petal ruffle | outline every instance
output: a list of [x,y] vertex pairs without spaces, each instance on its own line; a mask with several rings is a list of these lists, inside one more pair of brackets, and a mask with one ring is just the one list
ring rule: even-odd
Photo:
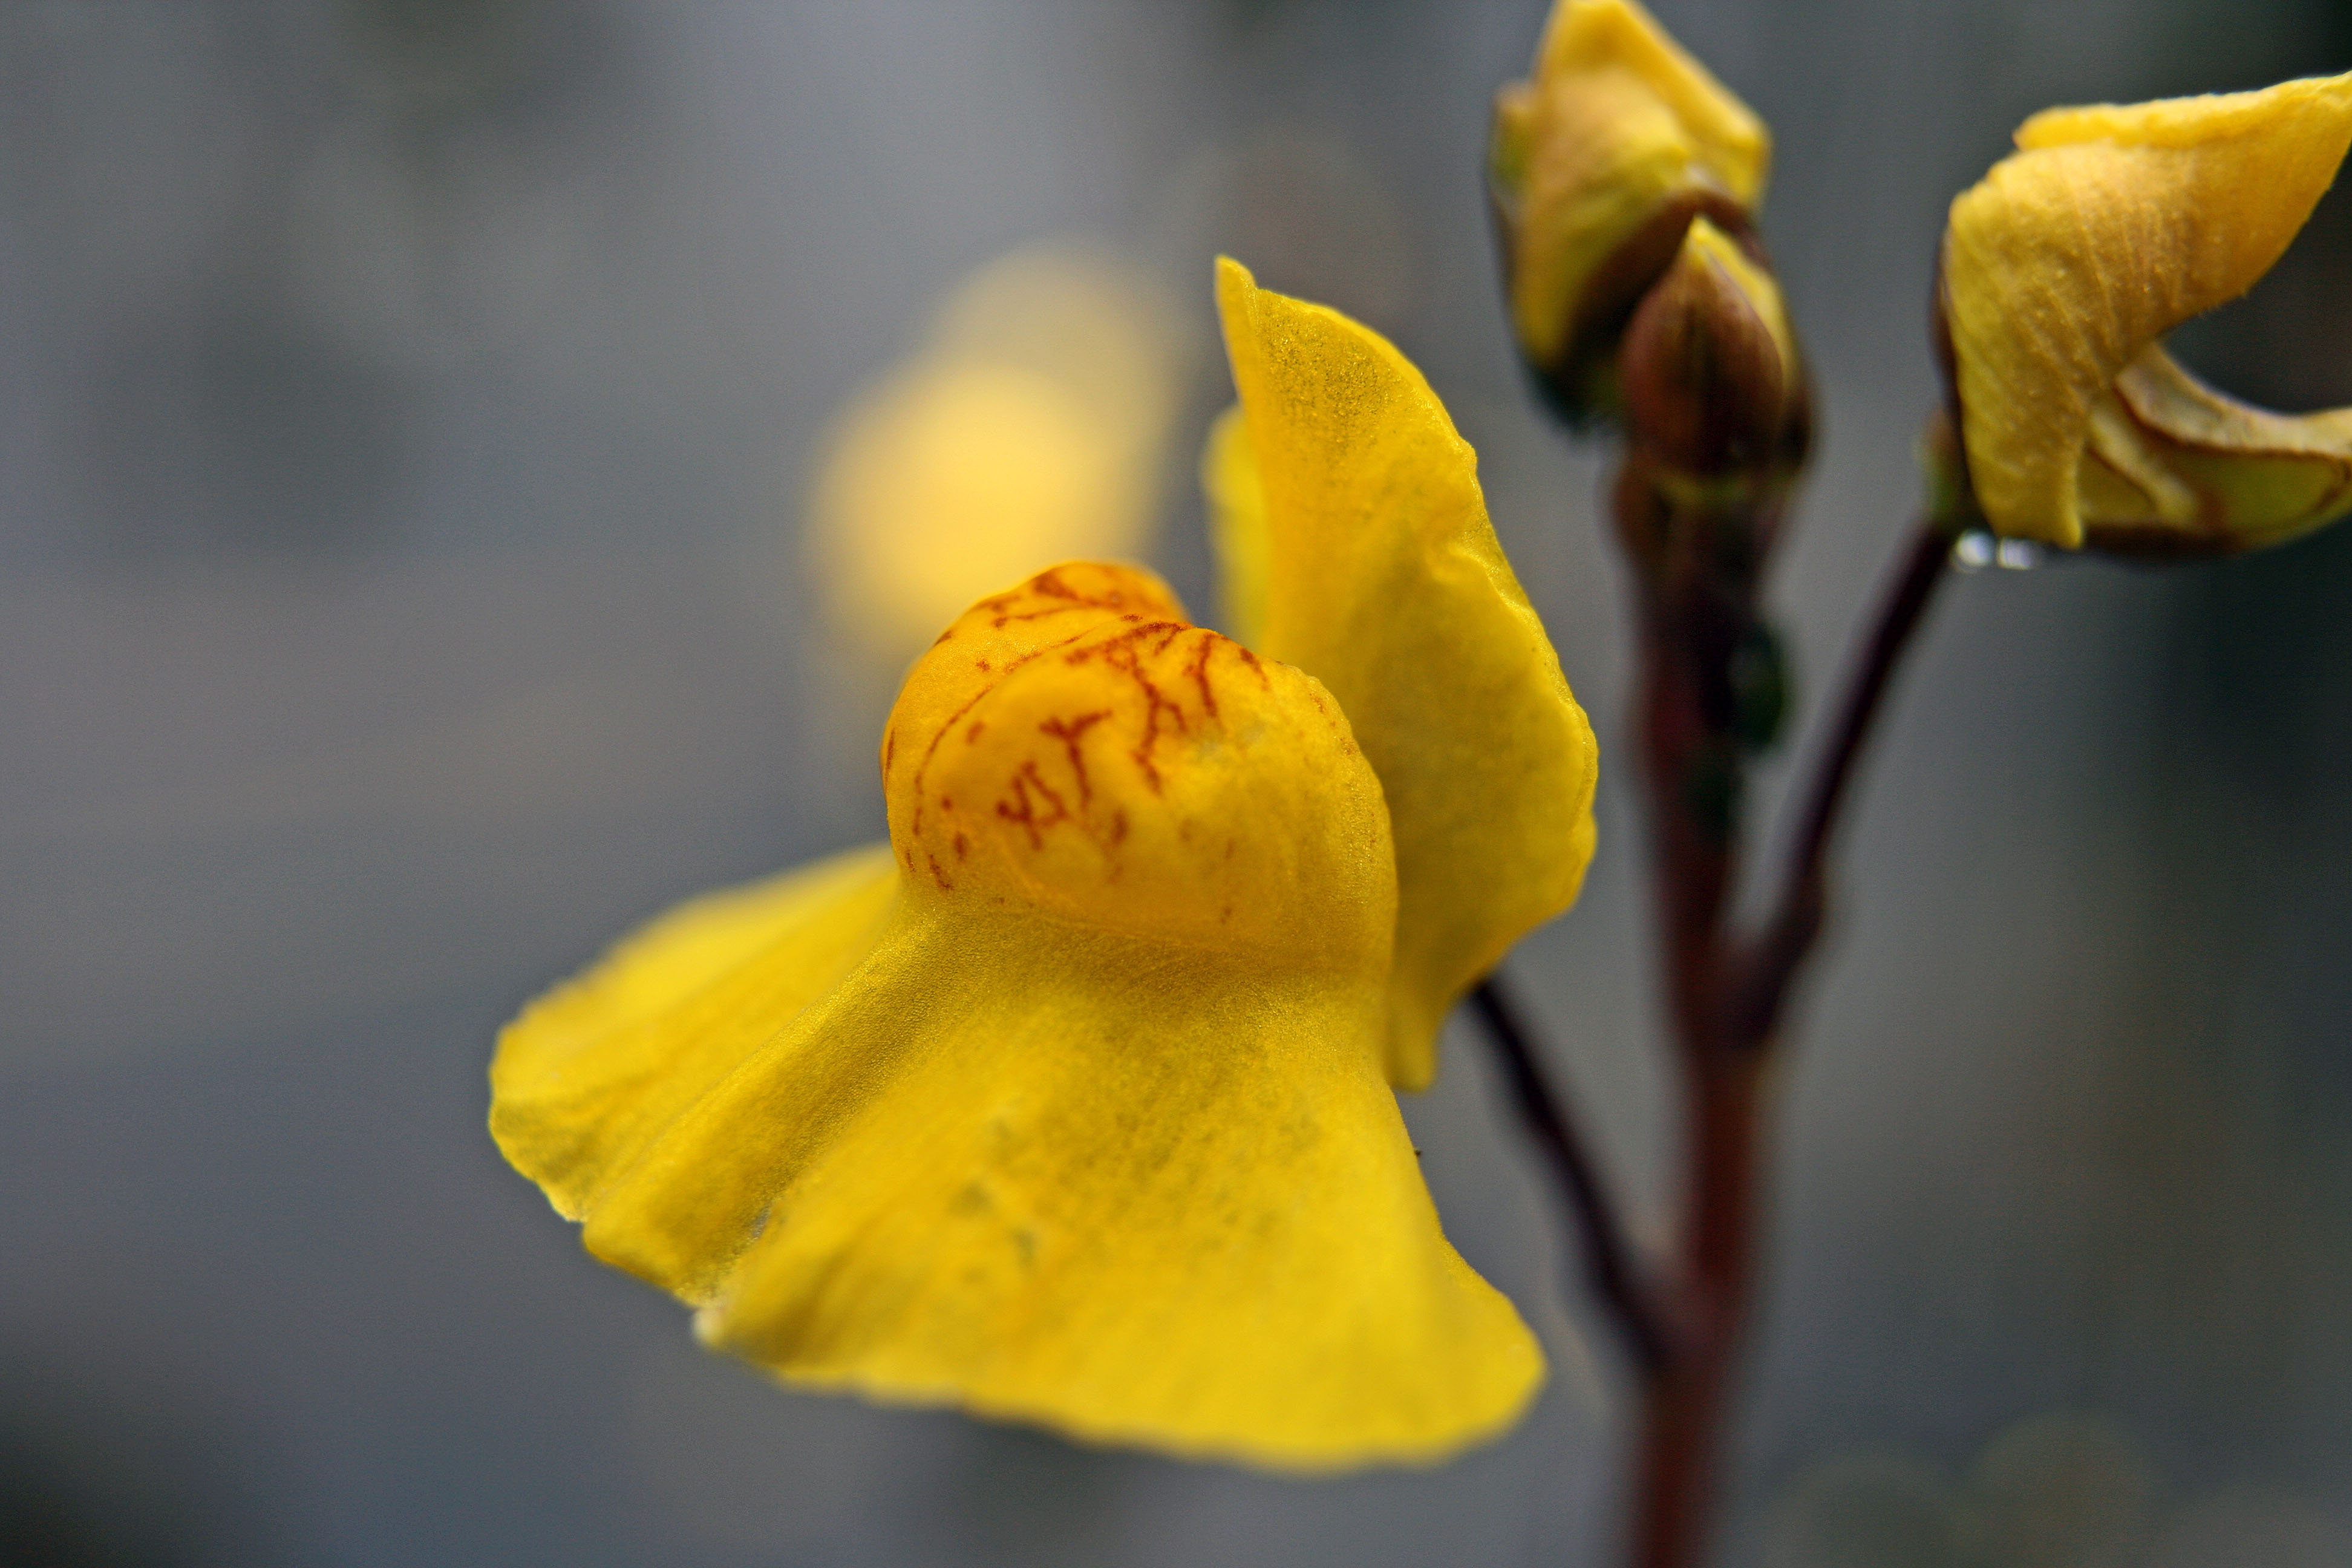
[[1332,310],[1258,289],[1244,267],[1221,260],[1218,298],[1268,518],[1266,609],[1261,652],[1310,672],[1337,696],[1385,790],[1395,834],[1400,898],[1387,1058],[1392,1082],[1418,1089],[1434,1075],[1436,1033],[1453,1002],[1530,928],[1572,903],[1593,850],[1597,746],[1543,629],[1496,542],[1475,477],[1475,458],[1420,374],[1383,338]]
[[1995,531],[2073,548],[2083,543],[2077,471],[2095,405],[2127,365],[2171,327],[2243,293],[2276,262],[2329,185],[2352,141],[2352,76],[2290,82],[2258,92],[2050,111],[2028,121],[2016,134],[2020,150],[1953,203],[1944,253],[1944,278],[1971,478],[1979,502]]
[[501,1032],[492,1069],[491,1132],[510,1163],[543,1187],[559,1213],[578,1219],[653,1137],[848,973],[877,941],[898,880],[887,847],[874,845],[750,885],[705,895],[673,910],[620,942],[597,965],[534,1002]]

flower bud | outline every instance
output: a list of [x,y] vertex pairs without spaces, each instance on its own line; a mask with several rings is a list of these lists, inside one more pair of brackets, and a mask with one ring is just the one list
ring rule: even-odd
[[1643,299],[1626,330],[1619,360],[1627,424],[1643,452],[1673,472],[1696,479],[1759,475],[1782,467],[1804,389],[1802,367],[1780,290],[1770,273],[1727,235],[1704,217],[1693,221],[1673,262]]
[[2352,76],[2286,83],[2258,92],[2046,111],[2019,128],[2016,153],[1954,202],[1945,241],[1941,296],[1969,479],[1986,522],[2001,536],[2141,553],[2208,553],[2249,549],[2309,531],[2351,506],[2352,414],[2287,418],[2246,407],[2202,386],[2165,355],[2158,340],[2175,325],[2243,293],[2277,261],[2330,184],[2352,141]]
[[1607,411],[1612,405],[1612,353],[1634,304],[1675,255],[1693,216],[1704,215],[1735,233],[1747,227],[1761,197],[1769,157],[1769,135],[1756,116],[1675,44],[1634,0],[1559,0],[1548,24],[1530,79],[1507,85],[1497,96],[1489,155],[1489,184],[1503,247],[1515,333],[1522,354],[1566,411],[1576,417]]

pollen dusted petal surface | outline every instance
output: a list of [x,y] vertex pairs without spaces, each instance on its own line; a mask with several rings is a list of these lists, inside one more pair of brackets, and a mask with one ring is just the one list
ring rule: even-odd
[[1384,788],[1395,833],[1400,900],[1387,1064],[1393,1082],[1418,1089],[1434,1075],[1436,1033],[1451,1004],[1529,929],[1573,902],[1593,848],[1597,747],[1541,626],[1496,542],[1475,478],[1475,458],[1418,372],[1384,339],[1335,311],[1258,289],[1244,267],[1220,262],[1219,299],[1268,520],[1266,614],[1261,652],[1311,673],[1337,696]]
[[973,606],[916,666],[886,733],[883,772],[900,885],[873,949],[845,978],[668,1123],[586,1213],[589,1248],[695,1303],[698,1333],[792,1383],[1039,1422],[1076,1436],[1302,1470],[1436,1458],[1508,1425],[1542,1380],[1541,1354],[1509,1303],[1470,1271],[1444,1238],[1380,1059],[1396,884],[1381,790],[1336,702],[1314,679],[1187,622],[1148,574],[1074,563]]
[[1982,511],[1996,531],[2072,548],[2084,542],[2077,472],[2096,405],[2127,365],[2171,327],[2243,293],[2275,263],[2328,187],[2352,141],[2352,75],[2285,83],[2259,92],[2050,111],[2028,121],[2016,135],[2020,150],[1953,203],[1946,238],[1944,277],[1971,477]]
[[491,1131],[510,1163],[541,1185],[559,1212],[576,1220],[651,1139],[862,960],[877,941],[898,880],[887,847],[873,846],[743,887],[705,895],[673,910],[625,939],[592,969],[540,998],[502,1031],[492,1067]]

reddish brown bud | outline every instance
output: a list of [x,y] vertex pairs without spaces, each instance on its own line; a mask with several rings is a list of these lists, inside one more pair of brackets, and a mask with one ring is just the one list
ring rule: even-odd
[[1667,470],[1699,479],[1758,477],[1788,468],[1801,457],[1806,410],[1804,375],[1777,285],[1759,259],[1702,217],[1690,224],[1678,255],[1633,313],[1619,359],[1629,439]]

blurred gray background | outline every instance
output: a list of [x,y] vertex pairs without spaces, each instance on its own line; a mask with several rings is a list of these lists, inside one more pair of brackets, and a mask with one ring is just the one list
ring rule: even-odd
[[[1108,247],[1164,281],[1193,345],[1155,559],[1196,605],[1210,602],[1191,458],[1225,386],[1207,295],[1214,249],[1382,328],[1423,367],[1479,451],[1496,522],[1604,739],[1603,841],[1583,902],[1511,960],[1621,1184],[1654,1232],[1668,1137],[1623,732],[1622,583],[1595,526],[1607,456],[1537,421],[1507,351],[1478,174],[1488,94],[1528,65],[1539,0],[1025,0],[691,5],[655,0],[8,0],[0,25],[0,1558],[16,1564],[1581,1564],[1611,1562],[1620,1363],[1578,1292],[1475,1038],[1457,1027],[1439,1087],[1407,1108],[1451,1235],[1546,1335],[1559,1373],[1522,1429],[1444,1469],[1306,1484],[1069,1446],[1024,1431],[786,1394],[695,1349],[674,1303],[594,1262],[483,1134],[488,1041],[517,1005],[667,901],[877,834],[870,739],[838,744],[798,536],[814,453],[833,412],[919,344],[931,311],[971,269],[1040,238]],[[2343,1566],[2352,1510],[2352,527],[2263,558],[2163,574],[2084,563],[1959,579],[1937,615],[1874,762],[1786,1096],[1772,1267],[1738,1439],[1725,1563],[1958,1563],[2000,1434],[2056,1412],[2131,1459],[2137,1523],[2003,1562]],[[2043,104],[2245,87],[2352,66],[2352,16],[2334,0],[1656,0],[1658,16],[1774,125],[1779,158],[1765,225],[1826,394],[1825,440],[1777,587],[1810,715],[1916,499],[1910,443],[1933,395],[1922,323],[1942,208]],[[2184,356],[2234,391],[2293,409],[2352,401],[2352,200],[2339,194],[2258,293],[2184,335]]]

